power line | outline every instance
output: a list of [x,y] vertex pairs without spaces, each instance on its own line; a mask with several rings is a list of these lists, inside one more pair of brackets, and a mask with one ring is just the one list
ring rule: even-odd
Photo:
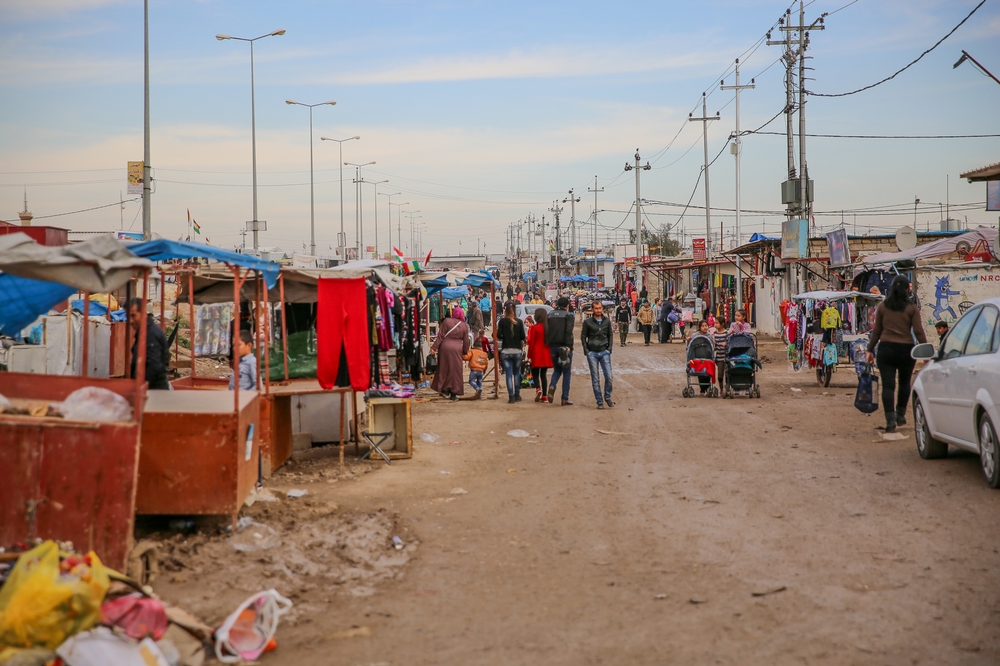
[[[848,135],[826,134],[805,134],[809,137],[831,138],[866,139],[960,139],[983,138],[993,138],[1000,137],[1000,134],[947,135]],[[784,132],[776,132],[753,130],[755,131],[744,133],[751,134],[772,135],[785,136]]]
[[36,216],[32,219],[45,219],[70,215],[92,211],[121,205],[125,203],[141,201],[139,197],[130,199],[85,209],[49,215]]
[[918,62],[925,56],[934,50],[960,27],[981,7],[985,4],[986,0],[982,0],[968,15],[943,37],[931,47],[926,50],[922,53],[914,60],[891,75],[877,82],[855,90],[847,92],[835,94],[826,94],[807,91],[808,94],[820,97],[842,97],[855,94],[870,89],[894,79],[898,75],[905,71]]

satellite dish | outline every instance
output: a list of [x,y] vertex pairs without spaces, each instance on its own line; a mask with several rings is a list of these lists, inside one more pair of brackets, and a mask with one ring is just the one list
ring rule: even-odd
[[895,233],[895,244],[900,251],[905,251],[916,247],[917,243],[917,238],[915,230],[911,227],[907,226],[903,226]]

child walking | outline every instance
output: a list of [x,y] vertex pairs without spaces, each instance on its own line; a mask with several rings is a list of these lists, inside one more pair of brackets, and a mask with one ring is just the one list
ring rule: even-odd
[[547,377],[548,369],[554,367],[551,351],[545,341],[548,322],[548,314],[544,308],[539,308],[534,312],[535,324],[529,328],[527,339],[528,345],[528,359],[531,366],[532,376],[536,392],[535,402],[547,403],[549,400],[548,396]]
[[715,328],[712,334],[715,351],[715,355],[717,379],[720,391],[724,388],[724,375],[727,343],[730,335],[726,328],[726,321],[721,315],[715,319]]
[[482,350],[482,337],[474,341],[474,345],[462,358],[468,362],[470,371],[469,380],[469,384],[476,392],[475,399],[481,399],[483,377],[488,364],[489,357],[486,352]]

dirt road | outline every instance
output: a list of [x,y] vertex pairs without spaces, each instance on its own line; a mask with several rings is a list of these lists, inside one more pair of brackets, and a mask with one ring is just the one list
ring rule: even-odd
[[[920,460],[908,425],[901,441],[881,441],[881,415],[866,417],[853,408],[854,373],[837,374],[830,389],[818,388],[809,375],[788,373],[779,344],[762,345],[762,353],[775,361],[764,366],[761,400],[681,399],[683,350],[680,344],[644,347],[635,335],[630,346],[613,350],[616,408],[598,412],[582,360],[577,358],[570,407],[500,401],[423,403],[414,407],[415,458],[338,480],[334,463],[292,467],[269,482],[274,490],[308,489],[306,498],[253,506],[250,512],[285,536],[285,545],[260,553],[238,554],[219,538],[196,547],[156,585],[158,592],[216,623],[252,590],[272,586],[294,598],[295,609],[279,628],[279,651],[264,657],[262,663],[309,664],[995,664],[1000,662],[1000,494],[985,487],[975,456],[954,453],[943,461]],[[387,548],[392,531],[409,544],[402,552]],[[418,441],[422,432],[440,435],[433,445]],[[530,431],[529,439],[507,436],[512,428]],[[302,565],[311,551],[322,567]]]

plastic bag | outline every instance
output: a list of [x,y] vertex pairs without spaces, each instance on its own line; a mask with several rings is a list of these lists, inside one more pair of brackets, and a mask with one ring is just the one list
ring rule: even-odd
[[239,529],[228,541],[235,550],[242,552],[254,552],[266,550],[281,545],[282,541],[279,534],[269,526],[255,522],[251,522],[243,528]]
[[157,642],[164,636],[168,626],[168,619],[162,602],[157,599],[134,593],[104,603],[101,607],[101,623],[120,627],[130,637],[137,641],[150,636]]
[[100,607],[110,583],[108,572],[96,554],[92,552],[83,557],[75,556],[67,557],[61,566],[58,548],[55,542],[47,541],[20,556],[5,585],[0,589],[0,644],[18,647],[47,647],[54,650],[70,636],[93,627],[100,620]]
[[518,429],[507,431],[507,435],[512,437],[519,438],[525,438],[530,436],[530,433],[524,430]]
[[241,604],[223,623],[215,632],[215,649],[217,658],[224,663],[233,663],[245,660],[249,661],[256,660],[265,650],[276,632],[279,618],[291,608],[292,602],[272,588],[254,595]]
[[98,387],[91,386],[79,389],[73,392],[58,406],[58,410],[66,419],[73,420],[99,422],[127,422],[132,420],[132,409],[128,401],[123,397],[111,391]]

